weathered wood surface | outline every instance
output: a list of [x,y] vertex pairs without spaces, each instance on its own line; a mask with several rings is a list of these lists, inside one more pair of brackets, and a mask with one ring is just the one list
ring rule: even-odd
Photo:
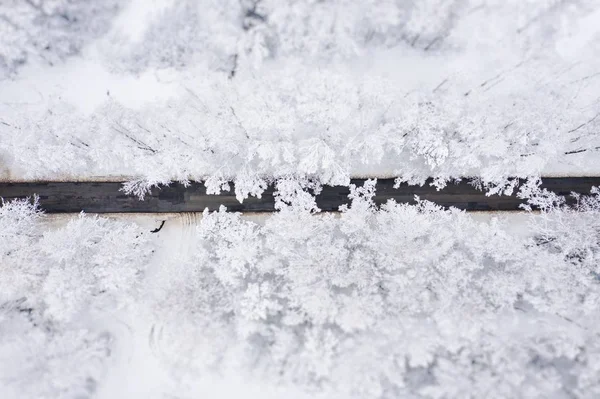
[[[156,188],[142,200],[134,196],[124,194],[121,190],[122,182],[31,182],[29,183],[0,183],[0,196],[6,200],[29,197],[38,194],[41,208],[47,213],[67,213],[84,211],[89,213],[182,212],[200,212],[207,208],[214,211],[224,204],[230,211],[257,212],[269,212],[274,211],[273,187],[269,187],[260,198],[251,197],[239,203],[232,192],[215,195],[208,195],[203,184],[197,181],[186,187],[176,183],[166,187]],[[434,202],[445,207],[454,207],[471,211],[504,211],[517,210],[523,201],[515,196],[487,196],[464,181],[450,185],[439,191],[427,184],[421,187],[403,184],[397,189],[393,188],[393,179],[379,179],[374,201],[380,204],[392,199],[400,203],[414,203],[415,196]],[[588,194],[592,186],[600,186],[600,177],[566,177],[562,178],[543,178],[543,187],[562,195],[567,195],[572,192]],[[341,186],[326,186],[317,197],[317,204],[324,211],[336,211],[340,205],[348,203],[349,188]],[[355,179],[351,182],[360,186],[364,183],[364,179]]]

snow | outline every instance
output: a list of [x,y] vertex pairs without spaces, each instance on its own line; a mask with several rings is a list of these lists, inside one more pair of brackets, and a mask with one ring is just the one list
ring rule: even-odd
[[[597,1],[563,2],[508,2],[467,0],[439,5],[439,1],[412,2],[381,0],[356,3],[337,0],[322,2],[185,0],[181,2],[163,1],[127,1],[116,6],[110,1],[94,10],[108,19],[76,41],[78,51],[48,65],[48,55],[22,38],[0,48],[18,49],[30,55],[24,65],[6,66],[9,77],[0,82],[0,167],[5,179],[26,180],[94,179],[126,176],[140,187],[185,180],[236,181],[240,187],[258,187],[285,176],[308,177],[324,184],[348,184],[350,177],[394,177],[417,184],[433,176],[440,185],[456,177],[477,176],[490,185],[504,185],[510,176],[527,177],[545,175],[597,175],[600,171],[598,152],[598,94],[600,90],[598,32],[594,24],[599,11]],[[55,2],[80,20],[97,20],[78,2],[68,3]],[[51,33],[67,40],[71,31],[53,26]],[[241,198],[261,191],[241,192]]]
[[592,40],[600,31],[597,22],[600,18],[600,10],[596,10],[583,18],[582,19],[576,28],[576,32],[570,36],[558,41],[557,44],[557,50],[562,57],[569,58],[576,55],[584,50],[584,45]]
[[[550,204],[540,213],[468,214],[457,210],[444,211],[425,201],[416,206],[389,204],[378,210],[369,200],[373,187],[352,188],[353,205],[337,214],[310,213],[310,197],[298,196],[273,215],[239,215],[234,213],[110,215],[99,219],[92,215],[39,215],[23,203],[5,204],[0,210],[0,261],[5,270],[0,276],[0,357],[12,359],[0,366],[0,395],[7,398],[47,397],[152,398],[213,396],[350,398],[523,396],[564,397],[594,397],[600,392],[597,336],[600,317],[598,198],[582,199],[576,210]],[[151,234],[165,220],[163,228]]]
[[114,22],[109,35],[116,35],[132,45],[137,44],[142,40],[149,26],[160,14],[173,5],[173,0],[134,0],[128,3],[123,11],[118,15]]
[[[600,193],[597,188],[569,208],[562,197],[539,189],[539,176],[600,174],[600,38],[598,1],[518,0],[405,1],[401,0],[156,0],[150,1],[10,0],[0,1],[0,180],[128,180],[125,189],[141,197],[150,186],[199,180],[214,194],[234,183],[240,201],[274,183],[277,212],[267,216],[231,213],[119,215],[44,215],[27,201],[0,204],[0,398],[195,398],[199,397],[316,398],[505,398],[510,397],[587,398],[600,397]],[[514,190],[541,212],[470,214],[420,201],[415,205],[389,203],[378,208],[371,202],[375,182],[351,188],[352,204],[335,213],[320,213],[311,194],[325,184],[350,185],[350,177],[388,177],[418,185],[431,176],[438,188],[458,177],[468,177],[491,194]],[[529,178],[517,188],[514,177]]]
[[90,60],[76,58],[54,68],[28,67],[22,71],[17,79],[3,84],[3,89],[0,93],[0,102],[11,109],[19,109],[24,106],[40,106],[43,110],[49,101],[56,100],[65,101],[75,105],[77,110],[85,115],[90,115],[99,107],[107,101],[107,97],[114,98],[128,108],[137,109],[154,102],[166,103],[168,99],[175,96],[177,92],[177,86],[169,81],[169,71],[145,72],[137,76],[116,74],[109,71],[100,63]]
[[[161,346],[166,344],[162,335],[163,323],[167,320],[161,320],[141,305],[132,312],[124,312],[113,316],[103,326],[110,329],[115,337],[115,348],[113,348],[106,378],[98,388],[97,399],[110,399],[119,397],[136,398],[163,398],[175,396],[181,382],[174,378],[175,372],[162,357]],[[194,250],[194,240],[195,228],[202,218],[201,214],[167,215],[155,214],[130,216],[116,214],[108,217],[134,222],[148,231],[157,227],[165,219],[165,226],[155,236],[156,252],[146,271],[145,285],[149,293],[154,284],[160,284],[161,269],[169,268],[177,259]],[[243,396],[251,398],[278,398],[282,397],[305,398],[311,397],[300,389],[292,387],[279,387],[274,384],[262,383],[248,378],[244,379],[238,375],[225,375],[221,372],[195,376],[194,389],[195,394],[205,397],[233,398]],[[245,215],[250,220],[264,223],[265,215]],[[173,355],[182,357],[186,355],[181,352]],[[58,216],[57,219],[68,219],[68,216]]]

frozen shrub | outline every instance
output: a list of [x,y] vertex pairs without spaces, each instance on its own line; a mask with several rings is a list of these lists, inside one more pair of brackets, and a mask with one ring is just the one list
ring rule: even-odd
[[[375,184],[372,180],[363,187],[352,187],[352,204],[342,209],[340,215],[318,214],[302,200],[295,202],[289,193],[281,211],[260,224],[224,211],[205,213],[195,238],[199,249],[177,268],[179,276],[163,286],[165,298],[177,292],[189,292],[170,303],[179,313],[176,324],[163,326],[170,342],[162,341],[161,359],[176,365],[176,376],[190,380],[198,370],[245,370],[254,377],[296,384],[309,392],[346,397],[479,397],[483,395],[505,397],[515,393],[537,396],[590,395],[600,389],[591,376],[597,371],[600,283],[598,273],[599,230],[596,221],[599,208],[597,193],[583,199],[573,208],[559,205],[529,219],[535,221],[522,227],[527,231],[515,234],[502,218],[480,223],[462,211],[444,210],[424,200],[413,206],[389,202],[379,209],[371,202]],[[177,349],[193,336],[198,349],[183,357]],[[303,191],[287,184],[286,193]],[[175,331],[186,331],[180,339]]]
[[116,311],[120,307],[126,307],[136,291],[136,285],[143,274],[151,248],[137,226],[97,217],[81,215],[68,222],[66,226],[50,229],[51,221],[37,209],[37,200],[3,201],[0,207],[0,360],[0,396],[10,398],[90,397],[106,371],[106,362],[112,348],[112,333],[109,326],[102,326],[103,314]]

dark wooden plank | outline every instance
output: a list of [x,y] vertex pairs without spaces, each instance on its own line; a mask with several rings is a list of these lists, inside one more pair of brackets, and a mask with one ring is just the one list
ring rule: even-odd
[[[143,200],[121,192],[122,182],[31,182],[29,183],[0,183],[0,196],[6,200],[29,197],[38,194],[41,208],[47,213],[68,213],[84,211],[89,213],[180,212],[200,212],[207,208],[214,211],[224,204],[230,211],[257,212],[269,212],[274,211],[273,187],[269,187],[260,198],[251,197],[239,204],[232,191],[218,195],[208,195],[202,182],[193,182],[187,187],[177,183],[165,187],[153,189]],[[522,201],[515,196],[487,196],[464,180],[438,191],[428,184],[421,186],[411,186],[404,183],[395,189],[393,179],[380,179],[377,183],[377,189],[374,201],[378,204],[385,203],[389,198],[401,203],[414,203],[415,196],[434,202],[445,207],[453,207],[473,211],[501,211],[518,210]],[[561,195],[567,195],[572,192],[588,194],[592,186],[600,186],[600,177],[567,177],[563,178],[544,178],[542,186]],[[324,211],[336,211],[340,205],[348,203],[349,188],[341,186],[326,186],[317,197],[317,204]],[[353,184],[362,185],[365,179],[352,179]]]

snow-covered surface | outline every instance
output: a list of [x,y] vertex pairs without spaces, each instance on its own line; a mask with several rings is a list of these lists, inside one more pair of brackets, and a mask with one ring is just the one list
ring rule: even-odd
[[455,210],[445,211],[425,202],[415,206],[390,203],[378,211],[371,202],[373,184],[352,189],[353,204],[338,214],[315,214],[307,210],[307,196],[271,215],[243,215],[224,212],[170,215],[42,216],[25,202],[4,203],[0,215],[0,398],[194,398],[199,397],[316,398],[567,397],[590,398],[600,396],[600,261],[600,197],[582,199],[575,210],[552,204],[541,213],[470,214]]
[[[442,181],[457,176],[480,176],[485,182],[503,183],[508,176],[571,175],[596,175],[600,173],[600,52],[599,3],[595,0],[564,1],[468,0],[446,2],[387,0],[352,1],[206,0],[106,1],[86,8],[83,0],[55,0],[44,2],[47,10],[33,19],[30,4],[13,0],[0,7],[0,14],[14,22],[11,35],[0,38],[0,69],[4,65],[5,78],[0,84],[0,178],[7,180],[42,179],[58,180],[123,178],[139,181],[139,187],[177,180],[208,180],[211,189],[218,190],[222,181],[234,179],[249,194],[260,192],[265,182],[284,176],[307,176],[324,183],[348,184],[349,177],[395,177],[416,183],[431,175]],[[58,36],[71,51],[42,47],[24,31],[32,25],[49,41]],[[78,21],[77,29],[57,22],[67,18]]]
[[[259,194],[273,181],[278,212],[268,217],[227,213],[96,217],[92,215],[45,216],[24,201],[0,204],[0,398],[324,398],[600,398],[600,202],[598,189],[569,208],[560,197],[539,189],[539,175],[596,175],[600,173],[600,3],[596,0],[363,0],[0,0],[0,180],[57,180],[130,179],[125,188],[141,196],[149,186],[174,181],[205,180],[210,193],[228,188],[233,179],[238,198]],[[393,177],[416,184],[431,176],[439,187],[454,177],[470,176],[490,192],[511,191],[518,177],[530,177],[517,194],[542,212],[487,215],[442,210],[427,201],[412,205],[389,203],[378,210],[371,202],[375,182],[351,188],[352,205],[337,213],[321,214],[307,189],[318,190],[321,184],[348,184],[350,176]]]

